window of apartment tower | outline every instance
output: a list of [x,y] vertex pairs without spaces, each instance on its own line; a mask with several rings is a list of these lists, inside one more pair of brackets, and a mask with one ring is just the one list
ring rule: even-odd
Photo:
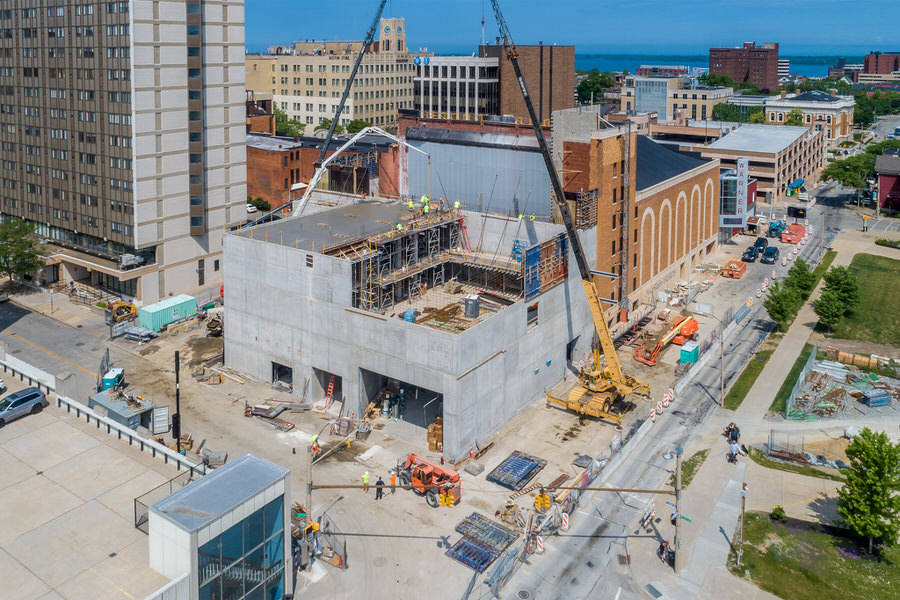
[[613,189],[612,201],[614,205],[617,201],[617,194],[618,190],[617,189]]
[[390,51],[390,40],[386,40],[383,42],[384,46],[384,51]]

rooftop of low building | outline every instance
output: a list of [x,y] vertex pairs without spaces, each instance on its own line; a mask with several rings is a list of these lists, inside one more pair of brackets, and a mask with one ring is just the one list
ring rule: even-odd
[[708,145],[708,148],[718,150],[733,150],[764,153],[777,153],[783,151],[805,135],[812,133],[809,128],[802,126],[772,125],[760,124],[746,124],[731,132],[720,139]]
[[636,156],[636,174],[635,183],[637,191],[641,191],[708,163],[709,159],[703,159],[680,152],[658,143],[645,136],[638,135],[637,139]]

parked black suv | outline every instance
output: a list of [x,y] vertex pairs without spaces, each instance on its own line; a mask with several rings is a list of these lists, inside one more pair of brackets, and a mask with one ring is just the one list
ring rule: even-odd
[[763,253],[760,262],[767,264],[775,264],[779,257],[779,249],[773,246],[767,248]]
[[763,252],[768,246],[768,239],[765,237],[758,237],[755,242],[754,246],[757,250],[757,252]]
[[758,250],[755,246],[751,246],[746,249],[743,254],[741,260],[745,262],[755,262],[757,258],[758,254]]

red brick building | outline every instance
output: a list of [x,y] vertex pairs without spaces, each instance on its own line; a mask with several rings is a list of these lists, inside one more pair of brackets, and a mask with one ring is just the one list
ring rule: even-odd
[[900,70],[900,53],[891,53],[873,52],[865,56],[863,66],[863,72],[867,74],[889,74]]
[[[324,141],[317,138],[290,138],[255,135],[247,135],[247,195],[253,198],[261,198],[270,203],[273,208],[301,197],[302,191],[296,190],[291,194],[292,187],[298,183],[308,183],[314,175]],[[357,195],[378,193],[381,197],[392,197],[397,195],[396,173],[397,149],[393,142],[380,136],[366,136],[353,146],[330,166],[325,184],[328,189]],[[343,144],[344,140],[334,140],[326,156],[330,156]]]
[[[517,45],[519,63],[539,120],[546,126],[553,111],[574,107],[575,73],[575,46],[539,45]],[[480,46],[480,56],[499,58],[500,100],[500,115],[511,114],[525,123],[529,122],[528,112],[512,65],[506,58],[505,48],[501,45]]]
[[779,43],[766,43],[761,46],[751,42],[745,42],[741,48],[709,48],[709,65],[710,73],[728,76],[738,82],[751,82],[757,84],[760,88],[773,91],[778,89],[778,67]]
[[876,158],[875,171],[878,177],[878,201],[881,208],[900,210],[900,156],[881,155]]

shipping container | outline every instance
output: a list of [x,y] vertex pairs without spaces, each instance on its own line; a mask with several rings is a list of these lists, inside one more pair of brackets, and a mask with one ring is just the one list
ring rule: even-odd
[[139,313],[140,326],[158,332],[167,325],[173,322],[195,314],[197,310],[196,298],[186,295],[178,295],[148,306],[140,308]]

